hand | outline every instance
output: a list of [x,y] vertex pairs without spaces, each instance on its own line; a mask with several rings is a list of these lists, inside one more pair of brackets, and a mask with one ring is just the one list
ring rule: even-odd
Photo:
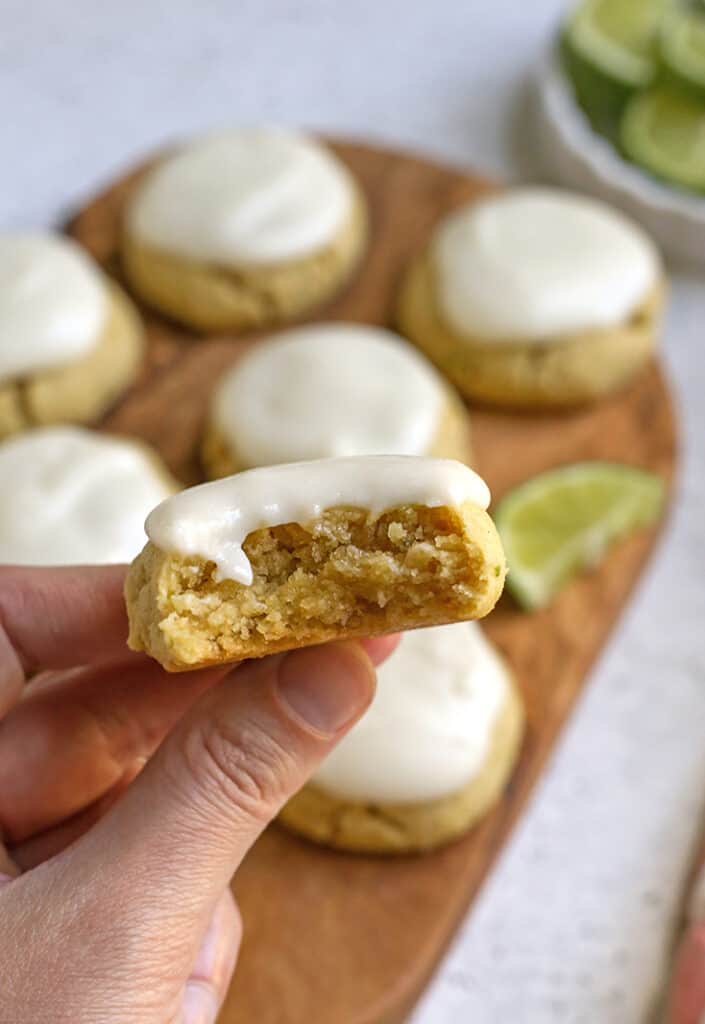
[[144,656],[127,653],[122,567],[79,569],[0,569],[0,871],[0,1019],[17,1024],[96,1022],[103,1024],[205,1024],[214,1020],[233,972],[242,926],[229,889],[230,878],[259,834],[369,704],[374,690],[373,660],[381,660],[395,645],[390,639],[312,648],[229,667],[171,676]]
[[688,927],[679,944],[669,987],[668,1006],[665,1024],[701,1024],[705,1016],[705,923],[694,923]]
[[705,1019],[705,845],[702,845],[696,861],[685,903],[685,927],[676,946],[668,988],[666,1012],[663,1024],[702,1024]]

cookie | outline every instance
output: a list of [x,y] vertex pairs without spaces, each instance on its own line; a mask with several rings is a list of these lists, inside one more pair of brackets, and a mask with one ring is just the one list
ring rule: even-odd
[[515,764],[523,731],[523,708],[512,674],[474,622],[418,630],[403,636],[395,653],[378,669],[377,694],[368,712],[327,758],[311,780],[282,810],[279,821],[294,831],[324,845],[353,852],[399,854],[429,850],[450,841],[470,829],[498,801]]
[[411,346],[389,330],[360,324],[326,323],[291,329],[258,343],[224,375],[212,399],[202,450],[203,463],[209,476],[219,477],[257,466],[345,455],[392,454],[427,455],[470,462],[470,423],[464,405],[431,364]]
[[130,561],[145,543],[144,519],[153,508],[176,490],[177,485],[156,454],[141,443],[67,425],[32,429],[0,443],[0,490],[4,496],[0,508],[0,563],[38,565],[118,563]]
[[561,408],[596,400],[624,386],[649,361],[657,343],[666,289],[659,256],[649,237],[622,215],[599,202],[555,189],[515,189],[463,207],[442,222],[426,251],[411,264],[401,288],[397,317],[401,330],[439,366],[466,397],[498,405],[525,408]]
[[144,343],[140,318],[129,299],[117,285],[107,279],[75,243],[59,236],[30,234],[0,236],[0,439],[32,426],[67,422],[88,423],[100,417],[135,379],[141,364]]
[[288,321],[316,306],[334,294],[350,275],[362,253],[367,235],[366,202],[352,175],[328,148],[299,133],[277,129],[238,129],[199,139],[156,164],[140,181],[126,209],[122,246],[123,268],[135,292],[161,312],[199,331],[240,331]]
[[489,490],[470,468],[450,460],[397,456],[370,456],[330,459],[256,469],[190,489],[167,500],[150,514],[145,527],[150,541],[131,567],[126,582],[126,599],[130,623],[129,646],[154,656],[167,670],[178,671],[254,657],[331,640],[363,636],[480,617],[488,614],[500,596],[506,569],[501,543],[488,513]]

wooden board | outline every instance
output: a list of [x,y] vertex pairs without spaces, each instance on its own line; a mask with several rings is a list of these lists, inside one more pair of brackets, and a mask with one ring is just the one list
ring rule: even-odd
[[[625,604],[653,546],[655,531],[634,537],[613,551],[599,570],[569,586],[552,608],[533,615],[521,614],[506,596],[485,626],[514,668],[526,700],[528,727],[519,767],[502,803],[468,837],[432,855],[394,860],[348,856],[317,848],[274,827],[262,837],[239,873],[235,888],[245,920],[245,939],[231,994],[221,1017],[223,1024],[393,1024],[404,1021],[517,818],[597,655]],[[613,458],[651,469],[672,480],[675,460],[675,427],[668,391],[659,367],[652,365],[625,393],[590,410],[566,415],[538,417],[473,410],[478,467],[497,498],[518,481],[551,466],[584,458]],[[392,325],[394,299],[401,271],[442,213],[490,188],[490,183],[418,158],[359,145],[334,144],[366,189],[372,213],[372,243],[363,268],[343,294],[311,319],[345,319]],[[189,484],[201,478],[196,449],[209,394],[219,375],[252,342],[221,337],[195,341],[192,335],[145,311],[150,341],[148,360],[141,381],[104,422],[105,429],[143,436],[160,451],[176,475]],[[138,171],[103,193],[72,221],[70,229],[117,277],[120,213]]]

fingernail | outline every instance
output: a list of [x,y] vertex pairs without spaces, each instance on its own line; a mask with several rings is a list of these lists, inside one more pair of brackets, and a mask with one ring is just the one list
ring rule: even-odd
[[382,636],[364,639],[359,642],[366,652],[375,666],[379,665],[387,659],[395,650],[400,640],[401,634],[389,634]]
[[185,986],[182,999],[182,1024],[214,1024],[218,1015],[220,1007],[215,993],[211,986],[201,981],[189,981]]
[[335,734],[359,716],[370,703],[374,690],[374,673],[370,660],[358,644],[351,643],[339,643],[292,652],[281,663],[278,674],[278,692],[284,705],[291,715],[316,731],[326,734]]

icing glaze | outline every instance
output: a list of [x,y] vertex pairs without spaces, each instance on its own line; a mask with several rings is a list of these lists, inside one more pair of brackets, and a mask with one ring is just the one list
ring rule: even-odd
[[214,398],[213,421],[218,430],[247,464],[255,466],[343,455],[386,454],[422,455],[427,452],[437,432],[446,388],[433,366],[399,337],[384,329],[355,324],[329,323],[293,329],[258,344],[224,378]]
[[48,234],[12,234],[0,236],[0,382],[39,371],[52,369],[78,360],[95,346],[106,319],[107,297],[102,278],[88,255],[70,240]]
[[319,767],[312,781],[327,792],[346,800],[385,803],[412,803],[438,799],[463,789],[482,768],[490,752],[491,732],[507,694],[507,670],[475,622],[415,630],[403,635],[396,651],[378,669],[378,690],[369,710]]
[[439,229],[432,248],[437,294],[441,315],[457,334],[486,342],[548,342],[561,339],[566,333],[609,328],[624,323],[658,280],[659,258],[653,243],[637,225],[599,201],[566,192],[542,188],[513,189],[489,199],[467,205],[446,219]]
[[201,138],[161,162],[146,176],[128,208],[128,230],[141,241],[189,259],[216,263],[227,267],[266,264],[302,257],[329,244],[343,226],[352,209],[353,185],[348,171],[329,150],[298,132],[271,128],[244,128]]
[[146,542],[143,525],[146,514],[171,492],[166,479],[160,475],[146,451],[132,442],[72,427],[49,427],[32,430],[0,444],[0,487],[3,497],[0,507],[0,562],[30,565],[113,563],[130,561]]
[[190,488],[169,498],[151,512],[146,523],[146,531],[151,541],[163,551],[184,557],[195,557],[216,563],[216,579],[231,579],[249,586],[252,582],[252,570],[242,546],[244,539],[254,530],[290,523],[308,524],[327,509],[342,506],[367,508],[374,514],[404,504],[454,507],[466,501],[486,509],[491,498],[484,480],[466,466],[456,461],[417,457],[380,455],[326,459],[252,469],[232,476]]

